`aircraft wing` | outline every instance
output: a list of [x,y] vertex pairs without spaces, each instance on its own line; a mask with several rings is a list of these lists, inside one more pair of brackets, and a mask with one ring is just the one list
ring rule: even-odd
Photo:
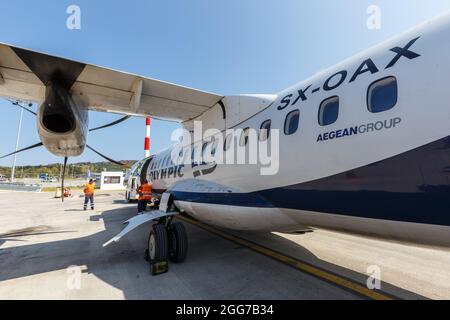
[[150,117],[183,122],[197,117],[216,105],[223,97],[223,96],[119,71],[74,61],[8,45],[0,44],[0,96],[7,98],[24,101],[43,101],[45,96],[45,87],[48,82],[57,79],[67,85],[75,101],[81,106],[91,110],[138,116]]

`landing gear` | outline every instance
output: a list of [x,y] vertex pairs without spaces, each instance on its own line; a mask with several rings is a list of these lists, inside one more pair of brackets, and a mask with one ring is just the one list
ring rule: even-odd
[[167,229],[164,224],[157,224],[152,227],[149,235],[148,242],[148,248],[146,251],[146,258],[150,263],[151,267],[152,275],[157,275],[162,274],[168,272],[168,251],[169,253]]
[[184,225],[179,222],[172,222],[172,218],[162,218],[157,224],[153,225],[148,238],[148,248],[145,255],[146,259],[150,262],[152,273],[154,275],[158,275],[168,271],[168,262],[169,260],[175,263],[181,263],[186,260],[188,245],[187,234]]
[[177,263],[181,263],[185,261],[187,255],[188,243],[187,234],[185,228],[183,224],[178,222],[170,224],[168,229],[169,245],[169,259],[173,262]]

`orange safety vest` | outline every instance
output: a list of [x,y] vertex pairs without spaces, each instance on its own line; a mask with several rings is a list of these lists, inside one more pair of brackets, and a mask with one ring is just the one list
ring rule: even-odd
[[152,186],[149,184],[144,184],[140,186],[138,190],[139,196],[139,200],[151,200],[152,196]]
[[90,183],[86,184],[84,190],[83,190],[85,195],[88,196],[93,195],[94,193],[95,188],[95,184],[88,184]]

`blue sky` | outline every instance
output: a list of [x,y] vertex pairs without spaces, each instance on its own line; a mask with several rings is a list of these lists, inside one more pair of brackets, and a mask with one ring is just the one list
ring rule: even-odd
[[[327,67],[440,13],[450,9],[450,0],[394,0],[321,0],[311,1],[289,0],[215,0],[165,1],[135,0],[122,1],[94,0],[42,0],[38,1],[20,0],[11,1],[0,0],[0,42],[6,43],[76,60],[125,71],[221,94],[258,93],[275,93],[322,69]],[[142,159],[145,128],[145,119],[133,119],[121,125],[91,134],[88,143],[115,159]],[[14,149],[19,116],[19,111],[0,98],[0,154],[6,154]],[[179,126],[173,123],[154,121],[152,129],[152,151],[157,152],[171,145],[170,133]],[[19,154],[18,165],[60,162],[60,160],[42,149]],[[34,116],[25,113],[20,147],[39,142]],[[373,3],[381,8],[382,30],[368,30],[366,8]],[[66,29],[67,7],[73,3],[81,7],[81,30]],[[117,119],[115,115],[91,113],[91,127]],[[73,162],[102,160],[87,150],[82,156],[69,160]],[[11,165],[12,158],[0,160],[0,165]]]

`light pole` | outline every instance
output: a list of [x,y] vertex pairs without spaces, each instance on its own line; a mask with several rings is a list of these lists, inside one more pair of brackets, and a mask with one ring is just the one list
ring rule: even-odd
[[[20,116],[19,125],[17,134],[16,145],[15,151],[17,152],[18,151],[20,139],[23,116],[24,109],[21,109]],[[15,182],[14,181],[15,173],[16,162],[17,158],[17,154],[14,154],[13,160],[13,164],[11,172],[11,183]]]

